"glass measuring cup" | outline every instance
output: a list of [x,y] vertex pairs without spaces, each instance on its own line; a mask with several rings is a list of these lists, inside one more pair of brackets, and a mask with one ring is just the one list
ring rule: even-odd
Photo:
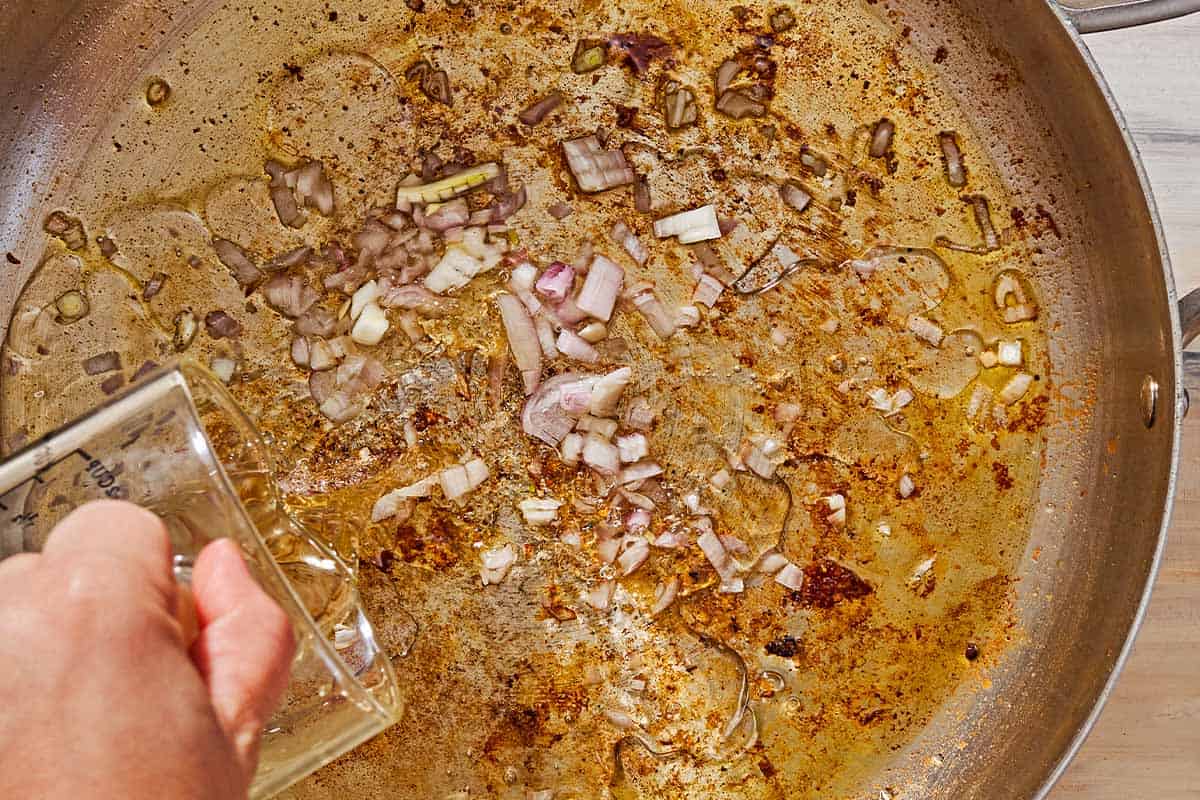
[[277,493],[264,441],[221,383],[203,368],[187,363],[150,376],[124,394],[13,455],[0,466],[0,557],[39,550],[56,522],[87,501],[102,498],[125,499],[151,509],[162,518],[171,537],[177,578],[188,581],[192,560],[211,539],[226,535],[239,543],[253,575],[291,618],[297,645],[285,699],[264,730],[259,767],[249,792],[252,798],[268,798],[390,726],[403,711],[394,672],[363,609],[350,567],[288,514]]

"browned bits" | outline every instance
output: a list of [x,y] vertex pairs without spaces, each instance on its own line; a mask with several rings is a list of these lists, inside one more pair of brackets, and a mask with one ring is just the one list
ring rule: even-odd
[[999,490],[1009,490],[1014,486],[1014,482],[1010,474],[1010,471],[1007,465],[998,461],[996,461],[991,464],[994,480]]
[[171,89],[168,83],[164,79],[156,77],[149,81],[146,88],[145,95],[147,103],[152,107],[156,107],[161,105],[169,99],[171,94]]
[[69,249],[77,251],[83,250],[87,244],[87,238],[82,221],[78,218],[70,216],[66,212],[60,210],[50,213],[45,222],[43,228],[46,232],[62,240]]
[[775,10],[770,16],[769,21],[771,29],[776,33],[784,32],[791,29],[797,23],[794,14],[790,8],[783,6]]
[[966,646],[964,654],[965,658],[969,661],[974,661],[979,657],[980,653],[979,647],[973,642],[969,642]]
[[804,568],[805,578],[801,589],[791,593],[792,599],[804,606],[828,609],[844,602],[858,599],[874,593],[873,587],[853,572],[832,559],[824,559],[809,564]]
[[792,658],[800,651],[801,645],[797,639],[789,635],[785,635],[771,641],[764,646],[767,653],[784,658]]

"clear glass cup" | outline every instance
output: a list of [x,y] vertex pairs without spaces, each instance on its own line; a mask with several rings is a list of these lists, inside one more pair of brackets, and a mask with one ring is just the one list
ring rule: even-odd
[[155,373],[106,404],[11,456],[0,468],[0,557],[39,550],[55,523],[79,505],[103,497],[129,500],[155,511],[167,525],[174,551],[176,577],[187,582],[193,558],[212,539],[227,535],[239,543],[251,571],[292,620],[297,646],[285,699],[264,730],[260,761],[250,792],[252,799],[272,796],[395,723],[403,708],[388,652],[382,648],[356,591],[353,572],[332,549],[311,534],[285,510],[274,482],[267,449],[259,433],[219,381],[202,367],[186,363]]

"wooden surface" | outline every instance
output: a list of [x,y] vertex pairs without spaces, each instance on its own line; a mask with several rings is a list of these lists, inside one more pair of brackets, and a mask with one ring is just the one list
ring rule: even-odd
[[[1138,638],[1132,656],[1098,724],[1051,797],[1055,800],[1174,800],[1200,798],[1200,414],[1194,404],[1192,419],[1185,424],[1180,483],[1169,542],[1146,622]],[[1108,80],[1132,130],[1148,172],[1163,221],[1180,294],[1200,286],[1200,75],[1200,14],[1133,30],[1090,35],[1086,40]]]

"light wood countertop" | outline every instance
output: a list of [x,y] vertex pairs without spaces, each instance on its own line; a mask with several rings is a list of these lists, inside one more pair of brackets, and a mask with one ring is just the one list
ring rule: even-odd
[[[1166,555],[1146,620],[1124,672],[1098,724],[1052,795],[1053,800],[1177,800],[1200,798],[1200,416],[1194,404],[1191,419],[1185,424],[1178,492]],[[1200,17],[1193,16],[1132,30],[1090,35],[1087,40],[1126,117],[1145,163],[1162,217],[1180,295],[1200,284]]]

